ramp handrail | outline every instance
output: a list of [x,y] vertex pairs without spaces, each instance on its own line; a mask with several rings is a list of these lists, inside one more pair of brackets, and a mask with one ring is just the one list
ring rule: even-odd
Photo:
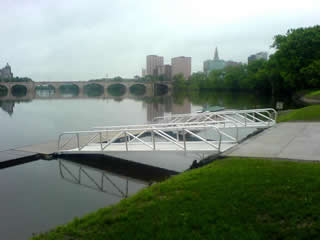
[[[66,144],[61,144],[62,137],[68,135],[72,135],[72,137],[76,137],[76,147],[73,148],[80,151],[91,143],[92,139],[96,139],[99,135],[100,150],[103,151],[109,146],[113,144],[119,144],[114,142],[120,138],[124,138],[126,149],[128,151],[128,147],[132,142],[138,138],[140,143],[141,142],[148,146],[151,150],[156,150],[158,142],[155,139],[155,135],[159,136],[169,142],[177,145],[185,151],[187,151],[187,142],[185,134],[191,132],[194,137],[200,140],[200,141],[209,145],[219,152],[221,151],[222,136],[226,137],[230,140],[224,140],[224,142],[232,143],[237,142],[238,136],[235,138],[225,133],[223,133],[213,124],[206,123],[201,125],[200,124],[196,125],[185,126],[181,125],[177,126],[160,126],[162,127],[151,126],[139,128],[126,128],[126,126],[122,126],[122,129],[103,129],[97,130],[79,131],[65,132],[59,135],[58,144],[58,152],[62,151]],[[202,137],[194,131],[204,130],[206,129],[210,129],[215,131],[218,135],[218,140],[210,141]],[[80,137],[85,134],[95,134],[89,140],[83,144],[80,143]],[[140,138],[140,136],[148,131],[151,135],[151,144]],[[107,143],[103,143],[103,134],[109,134],[113,132],[112,138],[108,139]],[[177,140],[165,132],[177,132]],[[181,131],[183,137],[183,141],[180,141],[178,136]],[[131,140],[132,135],[135,135]]]
[[[258,123],[263,124],[260,126],[264,126],[268,127],[276,123],[277,118],[278,114],[276,110],[272,108],[266,108],[264,109],[237,110],[232,110],[213,112],[194,113],[186,114],[178,114],[170,115],[159,117],[154,118],[153,121],[155,123],[184,123],[197,121],[198,122],[212,121],[216,118],[226,120],[233,121],[245,127],[250,123]],[[231,116],[236,116],[241,119],[237,119]],[[262,119],[257,118],[258,115]]]
[[[172,122],[174,123],[168,122],[170,123],[160,123],[146,124],[132,125],[128,125],[108,126],[98,126],[91,128],[95,130],[99,129],[110,130],[114,130],[126,128],[126,129],[139,128],[158,127],[181,127],[185,126],[185,127],[189,126],[200,125],[202,124],[203,126],[204,122],[176,122],[178,123]],[[210,124],[221,124],[225,127],[226,123],[229,123],[233,125],[231,126],[237,127],[237,125],[233,122],[235,121],[227,120],[220,121],[212,120],[210,121],[206,121],[205,123]]]

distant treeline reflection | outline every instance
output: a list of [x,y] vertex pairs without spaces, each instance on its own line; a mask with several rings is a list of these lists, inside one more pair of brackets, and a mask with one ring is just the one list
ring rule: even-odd
[[245,92],[221,91],[210,89],[203,89],[198,91],[175,91],[173,95],[174,102],[178,104],[183,102],[185,98],[188,98],[190,102],[194,105],[199,105],[203,106],[206,105],[217,106],[221,106],[227,109],[246,109],[276,107],[277,102],[284,102],[284,108],[297,107],[297,103],[293,102],[290,96],[282,96],[274,97],[253,92]]

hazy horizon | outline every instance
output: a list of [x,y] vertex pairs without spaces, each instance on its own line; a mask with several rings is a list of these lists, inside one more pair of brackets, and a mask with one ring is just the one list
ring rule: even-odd
[[203,61],[213,58],[214,48],[218,47],[220,59],[238,61],[246,63],[249,55],[262,51],[272,53],[271,45],[276,34],[286,34],[288,29],[313,26],[320,23],[320,1],[313,0],[307,0],[303,2],[281,1],[272,0],[265,3],[257,1],[232,1],[215,3],[207,0],[189,1],[184,0],[170,1],[151,1],[143,0],[131,1],[127,0],[105,1],[71,0],[67,1],[57,0],[53,1],[27,0],[19,1],[1,0],[2,12],[0,16],[0,21],[4,23],[0,29],[1,42],[0,49],[0,69],[9,61],[15,76],[29,77],[36,81],[48,81],[85,80],[99,78],[120,76],[128,79],[136,75],[141,75],[141,69],[145,67],[146,55],[154,54],[164,56],[165,63],[170,63],[172,57],[181,56],[192,56],[192,72],[202,71]]

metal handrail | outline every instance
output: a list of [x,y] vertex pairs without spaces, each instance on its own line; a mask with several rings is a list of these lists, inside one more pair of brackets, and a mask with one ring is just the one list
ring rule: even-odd
[[[99,126],[91,128],[93,129],[100,129],[109,130],[114,129],[114,130],[126,128],[127,129],[138,128],[157,127],[166,127],[171,125],[174,126],[186,126],[203,124],[205,122],[183,122],[181,123],[159,123],[149,124],[131,125],[127,125],[109,126]],[[207,121],[207,123],[215,124],[224,123],[227,121]]]
[[[213,117],[213,116],[220,117],[228,115],[236,115],[244,117],[240,114],[245,114],[245,122],[250,120],[246,117],[249,116],[252,118],[254,118],[260,122],[266,123],[267,126],[269,126],[271,121],[272,123],[276,123],[277,118],[278,114],[276,110],[272,108],[264,108],[266,109],[262,109],[240,110],[231,110],[215,112],[192,113],[188,114],[177,114],[159,117],[154,118],[152,122],[162,122],[159,120],[166,121],[168,122],[166,123],[176,123],[180,120],[184,120],[184,121],[188,122],[195,118],[196,119],[198,119],[206,116]],[[254,117],[254,116],[250,115],[250,113],[259,115],[263,116],[266,120],[266,122]],[[266,113],[269,117],[266,116],[261,113]],[[185,119],[185,118],[189,118],[190,119]]]
[[[155,135],[154,133],[175,144],[182,148],[182,145],[178,144],[179,140],[176,140],[170,136],[169,138],[163,131],[180,131],[184,134],[193,130],[212,129],[218,134],[219,143],[218,147],[212,144],[220,153],[221,147],[222,135],[226,136],[230,138],[230,136],[224,133],[222,134],[220,130],[213,124],[209,124],[207,123],[203,125],[178,126],[174,126],[160,127],[150,126],[142,128],[126,128],[123,126],[124,128],[120,130],[118,129],[108,129],[85,131],[79,131],[65,132],[59,135],[58,142],[58,151],[62,150],[61,145],[61,140],[64,135],[77,135],[77,140],[76,145],[79,152],[92,141],[90,141],[81,146],[80,145],[80,134],[95,134],[95,136],[100,135],[100,137],[103,133],[110,132],[115,132],[116,134],[112,139],[107,142],[104,146],[100,143],[100,150],[103,151],[110,145],[112,144],[123,135],[125,135],[125,139],[126,151],[128,151],[128,144],[130,143],[127,136],[134,135],[130,132],[134,131],[147,132],[147,131],[151,132],[153,147],[154,151],[156,147]],[[185,136],[183,139],[183,148],[186,152],[187,149]],[[199,135],[193,133],[191,134],[203,141]],[[238,139],[231,138],[235,143]],[[145,143],[149,146],[151,146],[141,139],[139,140]],[[63,147],[66,145],[64,143],[62,146]]]

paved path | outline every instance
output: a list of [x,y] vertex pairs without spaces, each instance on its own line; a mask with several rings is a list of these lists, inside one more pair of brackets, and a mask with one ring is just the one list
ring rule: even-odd
[[248,157],[280,158],[278,159],[307,160],[320,161],[320,122],[293,122],[289,123],[280,123],[248,139],[235,147],[223,155],[231,156]]

